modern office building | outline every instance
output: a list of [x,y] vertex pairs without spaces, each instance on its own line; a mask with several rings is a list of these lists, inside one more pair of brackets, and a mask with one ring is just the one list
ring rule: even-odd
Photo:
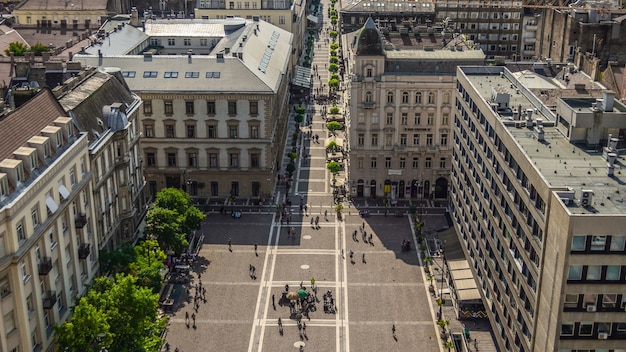
[[388,41],[380,32],[373,19],[369,18],[361,30],[354,38],[349,127],[349,180],[351,195],[361,197],[385,197],[393,201],[404,198],[445,199],[447,195],[452,147],[453,105],[456,66],[463,64],[483,65],[485,56],[481,50],[473,48],[460,38],[451,34],[442,37],[439,33],[426,36],[420,40],[406,40]]
[[97,238],[94,232],[96,216],[92,195],[91,174],[87,134],[78,133],[62,107],[49,89],[43,89],[29,101],[15,110],[0,116],[0,242],[0,330],[2,334],[0,345],[1,351],[53,351],[53,326],[67,319],[75,297],[84,293],[98,269]]
[[499,345],[502,351],[623,351],[626,344],[626,295],[624,289],[626,274],[624,184],[621,157],[626,126],[626,106],[615,100],[612,92],[604,91],[580,72],[568,72],[569,77],[549,76],[550,68],[536,66],[528,70],[513,72],[505,67],[475,67],[458,67],[454,109],[453,152],[450,208],[454,224],[476,279]]
[[285,171],[280,169],[289,113],[289,83],[291,79],[290,59],[292,34],[264,21],[235,18],[219,20],[159,20],[146,22],[145,31],[129,26],[121,26],[102,38],[106,45],[97,44],[76,55],[75,60],[91,66],[120,68],[130,89],[143,100],[143,107],[139,114],[141,124],[144,173],[151,195],[166,187],[185,188],[191,195],[209,197],[259,197],[270,194],[278,174]]
[[90,169],[94,171],[91,186],[97,217],[94,224],[98,237],[98,249],[112,250],[124,243],[135,243],[137,234],[136,229],[147,211],[144,191],[145,182],[141,165],[142,152],[139,142],[140,137],[139,118],[142,103],[140,98],[130,91],[120,71],[108,73],[98,71],[94,67],[82,71],[59,87],[55,88],[53,92],[58,95],[59,102],[72,118],[78,130],[87,134],[89,141],[89,155]]

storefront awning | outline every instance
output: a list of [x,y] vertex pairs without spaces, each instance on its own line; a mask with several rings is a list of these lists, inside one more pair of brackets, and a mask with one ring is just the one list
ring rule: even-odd
[[46,205],[48,209],[51,213],[55,213],[58,209],[58,206],[56,202],[50,195],[46,195],[46,200],[45,198]]
[[317,24],[319,21],[317,16],[312,15],[308,15],[307,18],[308,20]]
[[312,84],[311,79],[311,71],[310,67],[298,66],[295,67],[295,68],[293,80],[293,84],[297,86],[305,88],[310,89]]
[[473,289],[460,290],[456,291],[458,301],[462,302],[473,301],[480,301],[481,297],[479,292],[477,288],[473,288]]

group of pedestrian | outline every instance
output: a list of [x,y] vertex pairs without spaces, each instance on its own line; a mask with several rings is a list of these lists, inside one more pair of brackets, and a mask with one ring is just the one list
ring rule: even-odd
[[319,216],[314,217],[316,218],[311,217],[311,221],[310,221],[312,228],[317,230],[320,229],[319,222]]
[[250,264],[249,267],[249,274],[251,278],[251,279],[255,280],[257,279],[256,274],[256,267],[254,265]]

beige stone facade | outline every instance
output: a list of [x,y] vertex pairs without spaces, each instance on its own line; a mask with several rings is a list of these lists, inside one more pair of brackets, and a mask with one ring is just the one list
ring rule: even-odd
[[[562,351],[595,350],[620,351],[626,339],[626,297],[622,288],[626,272],[625,234],[623,230],[626,220],[621,193],[625,192],[621,173],[616,172],[618,152],[622,147],[626,106],[614,101],[612,93],[596,94],[588,78],[574,90],[555,81],[538,89],[544,96],[532,95],[534,81],[527,70],[522,76],[503,67],[460,67],[457,72],[457,80],[450,208],[454,224],[477,282],[500,349],[514,351]],[[561,94],[552,104],[546,96]]]
[[[46,126],[42,126],[40,133],[31,136],[24,142],[14,146],[15,151],[0,162],[0,252],[0,294],[2,319],[0,325],[3,336],[0,340],[0,349],[7,351],[49,351],[53,343],[53,326],[67,319],[74,299],[84,293],[98,269],[97,236],[94,231],[96,218],[92,196],[91,175],[87,135],[78,133],[73,127],[69,117],[59,117],[50,120]],[[33,104],[42,104],[42,99],[35,97]],[[56,103],[55,98],[47,91],[42,91],[51,99]],[[43,115],[46,103],[37,107]],[[22,134],[20,130],[12,132],[16,135]]]
[[[443,199],[447,197],[452,145],[453,95],[455,84],[454,70],[457,64],[484,63],[484,54],[479,50],[464,49],[426,50],[414,50],[402,48],[398,51],[384,51],[381,35],[370,18],[356,39],[350,105],[349,138],[349,182],[351,195],[359,197],[384,197],[394,201],[398,199]],[[368,36],[365,31],[371,31],[372,35]]]

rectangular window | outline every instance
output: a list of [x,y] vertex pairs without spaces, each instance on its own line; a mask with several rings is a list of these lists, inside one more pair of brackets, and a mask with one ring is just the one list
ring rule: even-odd
[[198,166],[197,163],[197,154],[195,153],[188,153],[188,166],[190,167],[194,167],[194,168]]
[[604,251],[606,247],[606,236],[592,236],[591,243],[591,250],[594,251]]
[[432,146],[433,144],[433,134],[427,134],[426,141],[426,143],[428,146]]
[[168,71],[170,72],[165,71],[167,72],[164,72],[164,78],[177,78],[178,76],[178,72],[174,72]]
[[401,134],[400,137],[400,145],[402,146],[406,146],[407,144],[407,134]]
[[568,280],[581,280],[582,276],[582,265],[570,265],[569,268],[568,276]]
[[387,168],[388,169],[392,167],[392,164],[391,157],[386,157],[385,160],[385,168]]
[[200,41],[200,46],[208,46],[208,39],[206,38],[201,38]]
[[427,117],[427,124],[429,125],[433,125],[434,123],[434,114],[430,113],[429,113]]
[[174,46],[175,44],[175,39],[171,38],[168,38],[168,45],[170,46]]
[[363,169],[364,167],[364,158],[362,157],[358,157],[357,162],[357,168],[359,169]]
[[199,72],[197,71],[193,71],[189,72],[185,72],[185,78],[199,78]]
[[621,266],[617,265],[608,265],[606,271],[606,280],[615,281],[620,280],[621,272]]
[[30,277],[25,261],[22,260],[20,263],[21,272],[22,276],[24,282],[27,282],[30,278]]
[[419,166],[419,158],[417,157],[413,157],[412,163],[412,167],[414,168],[418,168]]
[[191,44],[191,39],[188,38],[184,38],[184,46],[190,46]]
[[610,251],[623,251],[624,249],[625,244],[626,236],[612,236],[611,238]]
[[385,145],[391,147],[393,143],[393,135],[391,134],[386,134],[385,137]]
[[374,146],[378,146],[378,134],[372,134],[371,139],[371,145]]
[[168,166],[173,167],[175,167],[177,163],[176,162],[176,153],[169,153],[167,154],[168,162]]
[[440,161],[439,168],[444,169],[446,168],[446,159],[447,158],[444,157],[440,158]]
[[259,126],[255,125],[251,125],[253,126],[250,126],[250,138],[254,139],[258,139],[259,137]]
[[388,125],[392,125],[393,123],[393,113],[389,112],[391,113],[387,113],[386,118],[386,124]]
[[561,324],[561,336],[573,336],[574,334],[574,323],[573,323],[566,322]]
[[571,248],[571,251],[584,251],[586,247],[586,236],[573,236]]
[[150,152],[146,154],[146,158],[147,166],[152,167],[156,166],[156,160],[155,153]]
[[210,153],[209,156],[209,167],[213,168],[217,168],[218,166],[218,154],[216,153]]
[[216,113],[216,106],[214,101],[207,101],[207,114],[210,115],[215,115]]
[[258,115],[258,102],[256,101],[250,101],[249,104],[250,115],[253,116],[254,116]]
[[22,222],[21,222],[16,225],[16,233],[19,241],[21,242],[25,240],[26,240],[26,235],[24,231]]
[[254,168],[258,168],[260,165],[260,155],[256,153],[252,153],[250,156],[251,165],[250,166]]
[[371,157],[371,160],[370,167],[374,169],[375,168],[377,168],[377,158],[375,157]]
[[2,298],[6,297],[11,294],[11,291],[8,277],[2,277],[4,278],[0,279],[0,298]]
[[365,134],[363,133],[359,133],[357,137],[357,145],[363,147],[365,143],[364,138],[365,140]]
[[404,125],[408,125],[408,113],[404,112],[401,115],[401,124]]
[[414,116],[414,125],[420,125],[421,123],[421,113],[415,113]]
[[144,115],[151,115],[152,113],[152,102],[150,101],[144,101],[143,104],[143,109]]
[[432,158],[430,157],[426,157],[425,162],[425,168],[430,169],[432,166]]
[[175,126],[172,124],[167,124],[165,125],[166,133],[166,137],[169,138],[175,138]]
[[447,146],[448,136],[448,134],[441,134],[441,138],[440,142],[441,146]]
[[39,221],[38,212],[37,208],[33,208],[31,211],[31,217],[33,225],[34,229],[35,228],[39,225]]
[[193,115],[194,113],[194,102],[192,101],[187,101],[185,102],[185,106],[186,114],[189,115]]
[[593,328],[594,324],[592,323],[588,323],[582,322],[580,323],[579,332],[579,336],[591,336],[593,332]]
[[400,157],[400,162],[399,167],[402,169],[406,168],[406,158],[404,157]]
[[420,142],[420,134],[413,134],[413,145],[418,146],[419,146]]
[[228,114],[231,115],[236,115],[237,113],[237,105],[236,101],[229,101],[228,104]]
[[213,124],[209,124],[208,126],[207,124],[207,137],[210,138],[217,138],[217,126]]
[[449,115],[448,113],[444,113],[442,116],[442,125],[445,126],[449,124]]
[[154,71],[144,71],[143,76],[143,78],[157,78],[158,74],[158,72]]
[[194,138],[196,137],[195,130],[195,125],[187,125],[187,138]]
[[230,125],[228,126],[229,132],[229,138],[234,139],[238,138],[238,126],[236,125]]
[[144,133],[146,138],[153,138],[154,136],[154,126],[152,125],[145,125],[144,129]]
[[230,153],[229,156],[229,166],[232,168],[237,168],[238,166],[238,160],[239,154],[237,153]]
[[171,101],[164,101],[164,113],[167,115],[172,115],[173,113],[173,102]]

